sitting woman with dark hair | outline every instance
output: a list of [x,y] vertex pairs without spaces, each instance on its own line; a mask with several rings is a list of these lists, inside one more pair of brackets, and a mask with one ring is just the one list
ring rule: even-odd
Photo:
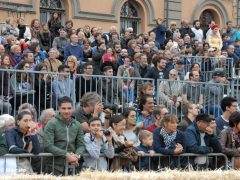
[[[14,154],[31,153],[35,154],[39,154],[40,152],[40,147],[38,139],[36,134],[34,134],[34,135],[30,133],[33,122],[31,113],[26,111],[22,111],[24,112],[19,113],[16,119],[16,127],[11,129],[10,130],[6,132],[5,136],[7,141],[7,144],[9,149],[9,153]],[[25,169],[27,173],[32,173],[33,171],[30,162],[25,158],[18,158],[17,161],[17,168]]]
[[26,62],[20,62],[17,67],[17,70],[23,70],[19,72],[17,72],[11,76],[11,90],[14,98],[12,99],[11,100],[12,107],[14,107],[17,109],[22,103],[26,103],[27,102],[31,104],[33,104],[33,97],[35,92],[33,89],[33,81],[32,76],[30,70],[30,64]]
[[[175,115],[167,114],[162,118],[161,127],[156,129],[154,132],[153,141],[153,147],[156,153],[160,153],[166,155],[178,155],[184,153],[186,149],[185,140],[184,134],[181,131],[177,130],[178,119]],[[177,168],[179,164],[177,164],[179,159],[176,157],[168,157],[165,159],[163,158],[161,162],[162,162],[161,166],[167,166],[171,168]]]
[[123,113],[123,115],[126,120],[126,128],[123,133],[123,134],[126,138],[128,140],[133,142],[134,143],[133,146],[136,147],[140,144],[140,142],[138,136],[138,132],[139,130],[136,125],[136,120],[137,114],[135,108],[131,107],[129,107],[124,109],[122,115]]
[[240,112],[236,112],[232,113],[229,119],[229,127],[224,129],[221,133],[221,140],[220,140],[222,148],[223,153],[227,155],[230,158],[234,157],[234,166],[232,166],[236,169],[239,169],[240,167],[240,127]]
[[41,63],[40,63],[35,67],[35,71],[40,71],[40,73],[36,73],[35,76],[35,92],[36,90],[35,97],[35,104],[38,109],[43,110],[49,108],[50,108],[52,96],[52,81],[53,81],[52,77],[48,74],[47,73],[47,67],[45,64]]
[[[122,166],[126,165],[131,161],[134,159],[133,145],[134,144],[133,141],[128,141],[123,134],[124,129],[125,131],[126,125],[126,119],[121,115],[114,115],[110,120],[110,128],[108,129],[112,135],[113,141],[114,152],[120,154],[120,158],[119,157],[115,157],[111,163],[111,167],[109,167],[113,170],[117,170],[122,168]],[[121,158],[122,157],[124,156],[124,150],[127,150],[128,148],[129,156],[127,157]],[[137,159],[137,152],[136,154],[136,161]],[[123,156],[121,156],[121,153],[123,153]]]

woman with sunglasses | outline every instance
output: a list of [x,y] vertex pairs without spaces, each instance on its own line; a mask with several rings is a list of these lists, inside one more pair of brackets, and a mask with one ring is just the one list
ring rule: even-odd
[[167,81],[161,81],[159,89],[161,90],[159,92],[161,103],[162,104],[166,105],[170,111],[171,112],[174,114],[180,113],[179,112],[179,108],[181,107],[182,99],[182,85],[180,81],[179,83],[178,72],[174,69],[173,69],[169,71],[169,80]]

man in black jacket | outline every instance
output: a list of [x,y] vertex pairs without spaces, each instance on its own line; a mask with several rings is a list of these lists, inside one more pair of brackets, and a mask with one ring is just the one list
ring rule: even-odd
[[187,34],[191,37],[189,38],[194,38],[195,36],[194,32],[192,30],[189,26],[189,23],[187,21],[183,20],[181,23],[181,28],[179,30],[180,33],[182,38]]
[[98,94],[101,95],[103,104],[109,105],[113,105],[118,102],[123,98],[120,86],[118,86],[116,78],[112,78],[113,76],[113,70],[112,66],[105,66],[103,69],[105,77],[102,80],[98,81],[98,86],[97,84],[98,90]]
[[151,78],[155,80],[155,84],[157,87],[157,80],[160,79],[168,79],[168,72],[166,68],[166,61],[163,57],[155,56],[154,58],[153,56],[152,63],[154,64],[154,68],[153,66],[145,75],[144,78]]

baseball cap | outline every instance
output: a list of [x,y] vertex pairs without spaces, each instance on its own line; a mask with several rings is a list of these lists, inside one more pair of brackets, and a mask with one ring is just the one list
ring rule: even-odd
[[216,48],[212,47],[208,49],[208,52],[216,51]]
[[199,121],[201,121],[208,122],[208,123],[212,121],[213,120],[215,119],[208,114],[202,113],[199,114],[198,114],[196,118],[196,122]]
[[176,63],[176,64],[181,65],[185,64],[184,63],[184,61],[182,60],[178,60]]
[[213,76],[216,76],[225,77],[225,73],[221,70],[216,70],[213,72]]

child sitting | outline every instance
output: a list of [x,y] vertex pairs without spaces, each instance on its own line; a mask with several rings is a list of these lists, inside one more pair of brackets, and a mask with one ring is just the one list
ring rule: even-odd
[[150,163],[149,159],[150,157],[144,157],[147,153],[148,155],[149,156],[153,156],[155,153],[152,147],[153,141],[153,134],[150,132],[146,130],[141,130],[139,134],[139,139],[141,143],[140,144],[137,148],[138,154],[139,154],[139,158],[136,164],[136,169],[141,170],[150,170]]

